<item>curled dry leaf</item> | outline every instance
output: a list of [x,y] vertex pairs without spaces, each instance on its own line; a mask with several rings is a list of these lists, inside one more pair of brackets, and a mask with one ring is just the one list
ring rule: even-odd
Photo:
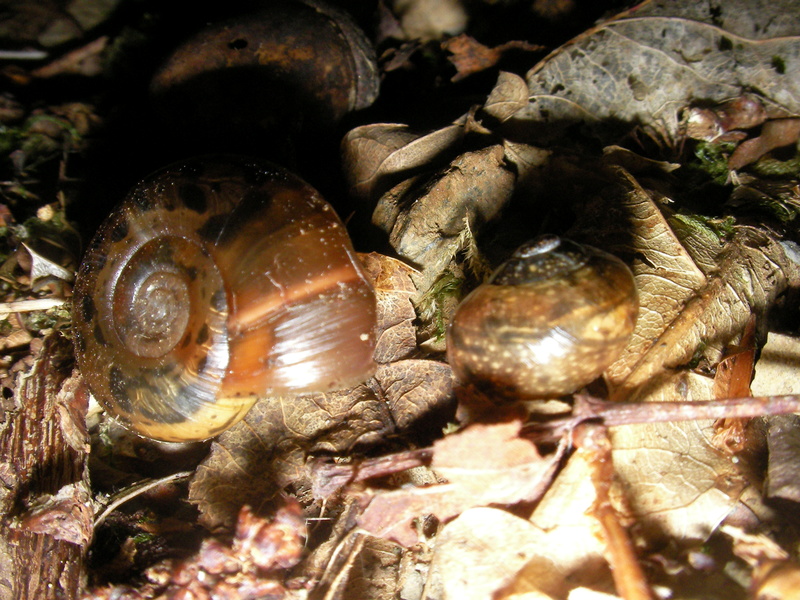
[[460,81],[470,75],[490,68],[496,65],[507,51],[520,51],[533,52],[545,50],[544,46],[535,45],[524,41],[511,41],[492,48],[485,46],[466,34],[461,34],[442,43],[443,48],[452,54],[447,59],[456,67],[457,73],[450,80],[454,82]]
[[[448,267],[455,256],[464,246],[463,235],[467,230],[476,235],[486,223],[496,217],[510,198],[514,188],[515,174],[505,166],[503,146],[497,145],[475,151],[466,152],[454,160],[422,190],[410,190],[396,198],[387,193],[380,201],[375,213],[395,216],[379,225],[389,232],[389,241],[398,254],[420,268],[420,272],[412,277],[419,290],[428,290],[434,282]],[[391,203],[392,207],[382,207],[381,203]]]
[[358,127],[347,133],[342,142],[343,167],[353,196],[363,200],[373,199],[397,182],[398,174],[407,173],[422,167],[429,167],[444,152],[450,150],[460,141],[464,134],[464,124],[460,121],[425,135],[411,131],[407,125],[397,124],[372,124]]

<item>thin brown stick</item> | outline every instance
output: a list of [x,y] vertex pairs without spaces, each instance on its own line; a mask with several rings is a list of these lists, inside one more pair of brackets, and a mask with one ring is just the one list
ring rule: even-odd
[[572,415],[526,426],[525,434],[535,437],[550,437],[557,438],[576,427],[580,423],[588,421],[596,421],[609,427],[616,426],[660,422],[714,419],[725,418],[742,418],[800,412],[800,395],[750,397],[705,401],[647,402],[612,402],[585,395],[576,395]]

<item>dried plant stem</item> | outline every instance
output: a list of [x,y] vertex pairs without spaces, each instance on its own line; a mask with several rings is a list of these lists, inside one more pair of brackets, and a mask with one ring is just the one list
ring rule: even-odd
[[660,422],[732,418],[742,418],[800,412],[800,395],[749,397],[704,401],[650,402],[621,402],[605,401],[591,396],[579,395],[575,397],[574,407],[571,415],[544,422],[530,424],[525,429],[525,433],[534,437],[559,437],[568,431],[573,430],[578,424],[589,421],[597,421],[609,427],[616,426]]
[[609,493],[614,477],[614,472],[611,454],[611,444],[605,426],[596,424],[583,424],[574,432],[574,440],[578,451],[585,454],[591,467],[591,477],[596,493],[596,498],[591,513],[600,522],[607,544],[608,558],[617,591],[624,600],[653,600],[654,597],[637,558],[633,542],[630,538],[610,500]]

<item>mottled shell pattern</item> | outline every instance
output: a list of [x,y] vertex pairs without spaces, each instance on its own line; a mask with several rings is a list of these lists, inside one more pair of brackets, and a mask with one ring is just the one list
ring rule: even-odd
[[357,259],[344,226],[329,205],[312,187],[288,172],[269,163],[233,156],[190,159],[163,169],[135,186],[96,234],[83,261],[75,284],[73,321],[78,365],[94,396],[125,425],[146,436],[167,441],[203,440],[218,434],[242,418],[257,399],[265,396],[331,390],[355,385],[371,375],[376,305],[374,292]]
[[460,381],[470,383],[487,393],[511,399],[557,397],[574,392],[595,379],[616,359],[631,337],[638,312],[638,296],[632,273],[621,260],[601,250],[549,235],[523,245],[488,280],[470,293],[459,306],[448,330],[447,349],[449,363]]

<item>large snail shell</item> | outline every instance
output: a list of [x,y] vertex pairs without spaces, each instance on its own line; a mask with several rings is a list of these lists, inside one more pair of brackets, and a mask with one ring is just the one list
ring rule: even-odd
[[242,418],[257,398],[267,395],[329,390],[354,385],[368,377],[373,366],[375,295],[359,264],[345,229],[331,207],[305,182],[272,164],[236,157],[217,157],[189,160],[164,169],[137,185],[94,237],[78,274],[74,295],[74,334],[79,367],[96,398],[125,425],[148,437],[170,441],[199,440],[214,436]]
[[375,54],[369,40],[347,13],[319,0],[267,1],[261,10],[210,25],[185,41],[168,57],[151,82],[151,92],[172,126],[187,123],[195,130],[201,130],[204,137],[235,133],[237,139],[255,137],[262,145],[277,132],[300,130],[317,138],[323,133],[331,131],[346,114],[370,106],[378,95],[379,83]]
[[617,357],[631,337],[638,312],[638,297],[632,274],[624,263],[608,253],[552,236],[544,236],[523,246],[482,285],[469,294],[458,307],[448,331],[447,348],[449,362],[459,380],[494,395],[512,398],[533,398],[556,397],[573,392],[597,378]]

